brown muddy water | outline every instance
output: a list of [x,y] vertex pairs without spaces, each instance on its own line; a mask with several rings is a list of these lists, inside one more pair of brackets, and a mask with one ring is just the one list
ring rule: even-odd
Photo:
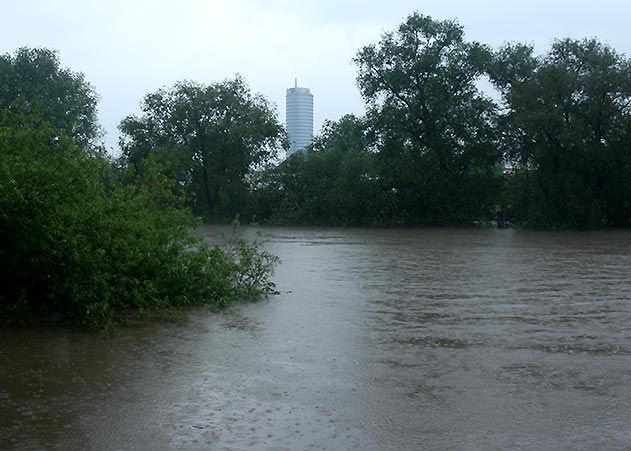
[[[263,228],[269,250],[283,258],[275,278],[280,294],[258,303],[237,306],[221,313],[194,311],[184,320],[173,323],[156,322],[116,330],[108,340],[84,332],[0,330],[0,449],[30,449],[331,449],[409,450],[426,449],[630,449],[631,440],[631,232],[541,233],[510,230],[380,230]],[[215,237],[216,227],[200,231]]]

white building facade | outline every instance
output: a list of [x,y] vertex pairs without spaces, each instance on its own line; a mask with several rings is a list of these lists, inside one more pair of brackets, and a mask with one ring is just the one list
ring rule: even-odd
[[287,157],[298,151],[310,145],[313,139],[313,96],[308,88],[303,88],[297,87],[297,82],[295,87],[287,89],[286,94],[286,127],[290,141],[290,147],[287,152]]

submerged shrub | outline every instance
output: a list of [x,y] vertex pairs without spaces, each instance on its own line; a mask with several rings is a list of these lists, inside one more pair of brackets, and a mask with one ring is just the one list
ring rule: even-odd
[[259,296],[268,293],[273,285],[269,280],[277,259],[240,239],[229,251],[210,247],[189,232],[197,223],[173,188],[173,181],[163,175],[155,161],[148,159],[139,173],[127,171],[118,176],[107,159],[86,151],[42,122],[10,119],[0,117],[0,277],[3,282],[0,291],[0,325],[17,325],[43,322],[81,325],[106,331],[121,314],[132,311],[142,314],[158,310],[210,303],[224,304],[239,297]]
[[231,283],[235,290],[235,294],[238,298],[245,299],[251,299],[263,295],[267,295],[273,292],[275,287],[274,283],[270,281],[269,276],[270,268],[274,268],[279,261],[278,257],[260,249],[260,244],[261,234],[257,232],[257,240],[250,242],[246,241],[239,233],[239,222],[237,218],[233,223],[232,233],[227,240],[226,254],[233,267]]

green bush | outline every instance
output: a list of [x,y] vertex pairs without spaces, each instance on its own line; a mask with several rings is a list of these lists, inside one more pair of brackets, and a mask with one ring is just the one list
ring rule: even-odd
[[241,297],[254,297],[269,293],[273,286],[269,279],[277,259],[240,239],[226,251],[217,247],[211,248],[189,233],[196,221],[175,193],[174,182],[162,174],[157,163],[149,158],[138,173],[129,170],[118,176],[109,161],[86,151],[42,122],[10,119],[5,115],[0,121],[0,274],[3,282],[0,291],[0,325],[47,323],[77,324],[106,331],[121,315],[131,311],[143,314],[153,311],[207,303],[223,304]]

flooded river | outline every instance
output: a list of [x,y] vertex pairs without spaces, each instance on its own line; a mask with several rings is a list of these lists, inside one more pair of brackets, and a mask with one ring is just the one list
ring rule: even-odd
[[[0,448],[123,449],[358,449],[383,450],[456,449],[627,449],[631,446],[631,232],[547,233],[506,230],[383,230],[263,228],[267,248],[283,259],[275,277],[279,294],[259,303],[236,306],[222,313],[196,311],[176,323],[155,322],[116,330],[108,340],[83,332],[0,330]],[[214,237],[215,228],[201,230]]]

